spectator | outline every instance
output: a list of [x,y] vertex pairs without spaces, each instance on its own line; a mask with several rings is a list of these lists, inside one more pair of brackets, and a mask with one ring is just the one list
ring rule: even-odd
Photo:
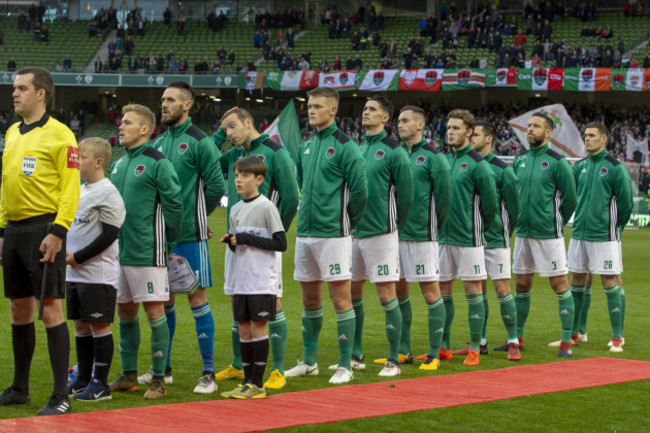
[[303,71],[311,69],[310,68],[310,63],[303,57],[301,57],[299,62],[298,64],[298,68]]
[[55,67],[55,72],[59,73],[63,72],[63,65],[61,60],[59,59],[56,64]]
[[526,37],[523,32],[522,30],[519,30],[516,35],[514,39],[514,46],[522,46],[526,44]]
[[236,58],[236,53],[235,55],[234,49],[231,49],[229,54],[228,55],[228,59],[227,61],[228,65],[233,66],[234,63]]
[[41,38],[41,27],[40,23],[37,22],[35,26],[34,25],[33,36],[33,41],[36,42],[40,42]]
[[97,56],[97,57],[94,63],[94,69],[95,73],[102,73],[103,63],[100,56]]
[[479,61],[479,69],[486,69],[488,65],[487,59],[486,59],[484,55],[482,55]]
[[363,67],[363,61],[360,56],[360,54],[356,54],[356,56],[354,62],[354,69],[357,69],[355,70],[360,71]]
[[287,47],[292,48],[294,48],[294,41],[295,35],[292,27],[290,27],[286,35],[287,45]]
[[185,36],[185,20],[184,18],[180,18],[177,23],[177,27],[176,25],[177,31],[177,36]]
[[185,58],[182,55],[178,63],[178,72],[183,75],[185,75],[187,72],[189,65],[188,67],[188,63]]
[[253,40],[255,48],[260,48],[262,43],[262,36],[259,31],[256,31],[254,35]]
[[[339,56],[337,56],[334,62],[333,67],[333,71],[334,69],[336,71],[341,70],[341,61]],[[648,56],[646,53],[646,58],[648,58]]]
[[124,53],[128,56],[130,56],[132,53],[133,55],[134,46],[134,42],[131,38],[130,36],[127,36],[126,40],[124,43]]
[[214,75],[219,75],[221,70],[221,66],[218,60],[215,60],[212,65],[211,68],[211,73]]
[[169,59],[167,63],[168,69],[169,74],[173,75],[176,74],[178,66],[177,60],[176,59],[174,55],[172,55],[170,59]]
[[163,14],[163,21],[165,25],[170,26],[171,26],[172,18],[172,13],[168,6]]
[[72,61],[69,54],[67,54],[63,62],[63,68],[65,72],[70,72],[71,70],[72,65]]
[[220,45],[217,50],[216,54],[218,59],[221,64],[225,64],[226,63],[226,59],[227,53],[223,46]]
[[352,70],[355,68],[355,64],[354,60],[352,60],[351,56],[348,56],[347,61],[346,59],[345,69],[348,70]]

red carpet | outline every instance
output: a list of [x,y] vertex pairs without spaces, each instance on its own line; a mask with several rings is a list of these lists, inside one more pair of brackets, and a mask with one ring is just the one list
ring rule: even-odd
[[[418,411],[540,394],[613,384],[650,378],[650,362],[602,357],[580,360],[511,367],[497,370],[477,371],[448,375],[388,381],[362,385],[352,385],[289,393],[279,393],[267,399],[249,401],[221,400],[101,411],[55,416],[12,419],[0,421],[0,432],[33,433],[91,432],[95,433],[152,431],[152,420],[156,420],[156,433],[170,432],[217,431],[221,433],[257,431],[301,425],[327,423],[351,419]],[[514,380],[518,387],[506,386]],[[237,418],[232,416],[234,409],[238,414]]]

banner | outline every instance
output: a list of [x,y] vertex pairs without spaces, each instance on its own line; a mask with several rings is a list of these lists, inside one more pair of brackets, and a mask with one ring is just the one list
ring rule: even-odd
[[564,90],[585,91],[606,91],[610,90],[610,80],[611,68],[585,68],[579,69],[577,68],[565,69]]
[[496,69],[486,70],[486,86],[517,86],[517,69],[513,68],[500,68]]
[[292,99],[285,107],[278,117],[274,120],[264,132],[269,135],[272,140],[283,145],[284,147],[288,149],[295,163],[298,148],[302,140],[302,136],[300,129],[296,112],[293,101]]
[[444,71],[442,87],[442,91],[458,90],[462,90],[474,88],[481,88],[485,87],[485,74],[482,72],[465,69],[457,70],[453,69]]
[[271,89],[278,90],[295,91],[309,89],[318,85],[318,77],[319,71],[299,71],[277,72],[275,71],[266,73],[266,86]]
[[647,137],[642,140],[636,140],[632,134],[628,133],[626,135],[626,157],[627,161],[631,161],[642,164],[646,166],[648,165],[648,141]]
[[640,68],[632,68],[630,69],[612,69],[611,76],[611,90],[618,91],[640,91],[644,90],[645,81],[644,78],[644,69]]
[[366,71],[361,71],[357,77],[357,87],[359,90],[374,91],[394,91],[398,90],[399,78],[397,69],[382,70],[374,69]]
[[565,72],[563,68],[535,68],[531,69],[520,69],[517,76],[517,85],[520,90],[531,90],[536,91],[559,90],[563,90],[563,83]]
[[399,90],[405,90],[430,91],[440,91],[444,72],[444,69],[402,69],[400,73],[399,82]]
[[202,87],[211,88],[239,88],[240,76],[238,75],[195,75],[190,78],[192,78],[192,86],[198,88]]
[[524,148],[528,149],[529,145],[526,138],[526,134],[528,123],[534,112],[541,111],[549,115],[553,120],[554,124],[554,128],[549,141],[549,146],[564,156],[581,158],[586,156],[585,145],[580,132],[562,104],[554,104],[541,107],[530,111],[520,116],[509,120],[508,123],[520,142]]
[[252,72],[248,72],[245,74],[243,74],[239,82],[239,88],[249,90],[251,93],[253,89],[262,89],[264,81],[264,71],[254,71]]
[[344,70],[330,73],[320,73],[319,76],[318,85],[322,87],[328,87],[340,90],[355,90],[357,71]]

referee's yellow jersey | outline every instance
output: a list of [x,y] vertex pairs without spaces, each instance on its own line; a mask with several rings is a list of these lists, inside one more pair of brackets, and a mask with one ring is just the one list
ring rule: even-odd
[[5,147],[2,159],[2,183],[0,189],[0,228],[4,228],[8,221],[18,221],[46,214],[57,214],[54,225],[59,225],[67,231],[73,221],[79,201],[80,193],[80,174],[79,167],[80,159],[75,137],[67,126],[46,114],[39,121],[29,125],[18,122],[12,125],[7,131],[5,139]]

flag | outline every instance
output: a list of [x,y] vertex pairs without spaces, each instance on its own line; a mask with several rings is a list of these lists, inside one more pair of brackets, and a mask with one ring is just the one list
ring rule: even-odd
[[402,69],[400,73],[399,82],[399,90],[405,90],[436,91],[440,91],[444,72],[444,69]]
[[343,70],[330,73],[320,73],[319,75],[318,86],[323,87],[328,87],[340,90],[354,90],[356,82],[357,72],[349,70]]
[[606,91],[610,90],[610,80],[611,68],[572,68],[565,71],[564,90],[585,91]]
[[252,92],[253,89],[262,89],[264,80],[264,72],[260,71],[261,72],[254,71],[252,72],[247,72],[243,77],[243,81],[241,78],[239,84],[239,88],[248,90]]
[[361,71],[357,76],[358,90],[375,91],[394,91],[398,90],[399,78],[397,69],[382,70],[376,69],[372,69],[367,71]]
[[496,69],[486,70],[486,86],[517,86],[517,68],[500,68]]
[[578,129],[562,104],[554,104],[541,107],[530,111],[520,116],[509,120],[508,123],[522,145],[526,150],[529,146],[526,137],[527,125],[534,112],[541,111],[549,115],[554,120],[554,129],[551,135],[549,142],[550,147],[566,157],[577,157],[581,158],[586,156],[586,152],[584,142]]
[[445,70],[443,75],[442,90],[448,91],[449,90],[461,90],[473,88],[480,88],[485,87],[485,73],[466,69],[457,70],[455,69],[450,70]]
[[644,78],[644,69],[640,68],[632,68],[628,69],[612,69],[611,76],[611,90],[643,91],[645,81]]
[[648,166],[648,141],[647,137],[642,140],[636,140],[632,134],[627,133],[626,138],[626,159],[629,161],[633,161]]
[[644,68],[644,79],[643,90],[648,91],[646,90],[650,90],[650,68],[646,68],[645,70]]
[[267,72],[266,77],[266,84],[270,89],[277,90],[282,90],[293,91],[309,89],[318,85],[318,71],[299,71],[277,72]]
[[563,68],[535,68],[531,69],[520,69],[517,76],[517,85],[520,90],[539,90],[543,91],[552,90],[562,90],[565,71]]
[[299,146],[302,140],[302,137],[293,100],[291,100],[285,107],[278,117],[274,120],[264,132],[269,135],[272,140],[283,145],[283,146],[288,149],[295,163],[295,160]]

